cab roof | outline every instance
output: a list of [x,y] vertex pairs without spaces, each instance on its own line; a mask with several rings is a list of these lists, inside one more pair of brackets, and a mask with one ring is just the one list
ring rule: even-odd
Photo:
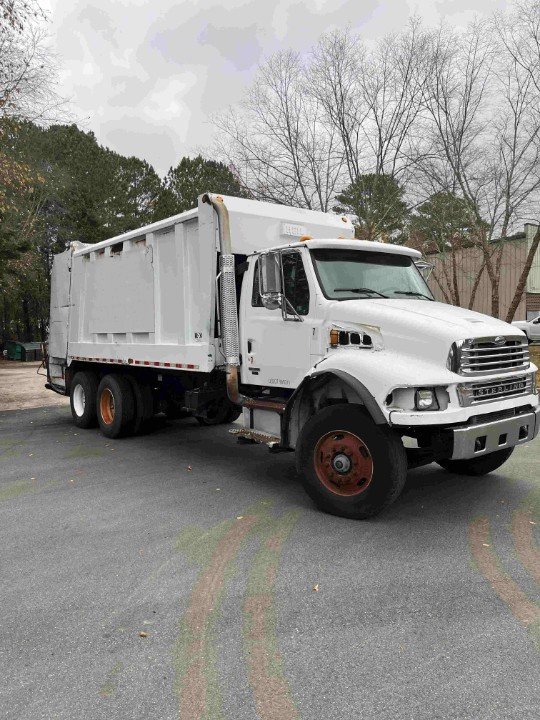
[[384,253],[405,255],[417,259],[422,256],[418,250],[400,245],[389,243],[385,243],[354,239],[345,239],[335,238],[321,239],[310,239],[303,241],[299,241],[277,246],[273,249],[297,248],[306,247],[309,249],[336,249],[359,250]]

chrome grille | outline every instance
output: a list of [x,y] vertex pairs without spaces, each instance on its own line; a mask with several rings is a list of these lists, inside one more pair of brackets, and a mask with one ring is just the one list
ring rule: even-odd
[[479,338],[464,341],[458,351],[458,372],[463,375],[498,374],[508,372],[514,372],[529,369],[529,352],[527,340],[520,336],[509,337],[501,337]]
[[458,394],[461,406],[469,406],[487,402],[491,402],[506,398],[516,397],[530,394],[534,392],[533,376],[532,373],[525,376],[509,378],[503,381],[499,380],[489,382],[465,384],[458,386]]

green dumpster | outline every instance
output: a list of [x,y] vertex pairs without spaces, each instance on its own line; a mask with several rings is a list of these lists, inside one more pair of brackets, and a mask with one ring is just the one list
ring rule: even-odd
[[17,361],[28,362],[42,359],[42,355],[41,344],[38,342],[31,342],[9,341],[6,343],[7,357],[8,359]]

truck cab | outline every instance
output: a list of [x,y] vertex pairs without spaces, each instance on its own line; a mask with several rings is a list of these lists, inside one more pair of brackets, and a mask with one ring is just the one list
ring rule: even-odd
[[[377,444],[392,455],[390,437],[399,438],[409,468],[435,461],[448,470],[478,475],[495,469],[508,459],[515,446],[531,440],[538,434],[540,420],[534,365],[530,364],[526,336],[510,324],[472,311],[436,302],[417,265],[421,254],[407,247],[349,239],[306,239],[250,255],[242,283],[240,314],[241,382],[282,398],[287,407],[281,417],[258,410],[244,410],[244,423],[249,430],[274,435],[296,452],[300,472],[311,474],[306,489],[325,508],[343,515],[365,491],[350,468],[363,462],[359,435],[343,427],[372,424]],[[321,436],[331,434],[334,427],[338,441],[322,443],[330,463],[319,460]],[[366,475],[374,475],[373,453],[366,444],[362,449],[370,458]],[[311,425],[315,425],[314,439],[308,440]]]

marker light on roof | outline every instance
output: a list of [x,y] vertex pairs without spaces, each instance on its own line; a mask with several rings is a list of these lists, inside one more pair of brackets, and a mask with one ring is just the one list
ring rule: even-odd
[[312,239],[312,236],[308,235],[303,235],[299,238],[299,242],[304,242]]

